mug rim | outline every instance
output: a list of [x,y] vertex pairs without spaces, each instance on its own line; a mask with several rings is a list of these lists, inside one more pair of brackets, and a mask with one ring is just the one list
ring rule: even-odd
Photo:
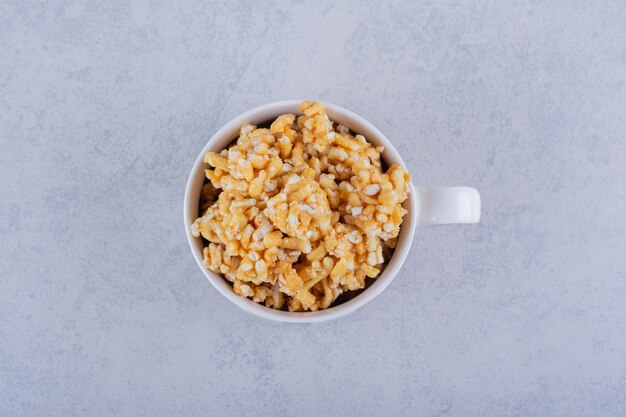
[[[337,306],[313,312],[292,312],[273,309],[236,294],[231,285],[224,277],[208,269],[203,266],[202,239],[191,234],[191,225],[198,215],[198,202],[194,195],[198,196],[204,180],[204,155],[209,151],[220,151],[235,139],[240,127],[246,122],[258,124],[285,113],[299,114],[302,100],[283,100],[258,106],[235,117],[219,129],[206,143],[195,160],[187,181],[184,198],[184,226],[190,249],[198,266],[216,290],[243,310],[268,320],[293,323],[309,323],[326,321],[342,317],[355,311],[368,303],[385,290],[401,269],[408,255],[417,223],[418,200],[411,180],[409,184],[408,199],[402,204],[407,211],[400,228],[397,245],[391,257],[380,274],[371,285],[353,298]],[[397,163],[408,170],[400,155],[393,145],[378,129],[365,119],[349,110],[334,104],[322,102],[331,120],[340,122],[367,138],[368,142],[386,147],[381,156],[388,164]],[[358,130],[353,129],[355,125],[359,126]],[[217,146],[218,141],[225,145]]]

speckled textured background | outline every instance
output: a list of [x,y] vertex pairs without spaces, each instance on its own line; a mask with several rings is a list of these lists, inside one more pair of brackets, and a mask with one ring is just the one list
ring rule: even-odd
[[[0,416],[166,416],[170,415],[303,416],[624,416],[626,407],[626,6],[621,2],[510,2],[366,4],[362,2],[157,3],[71,1],[59,7],[40,2],[2,1],[0,11]],[[263,321],[245,313],[217,293],[197,268],[188,249],[182,222],[182,198],[189,169],[202,146],[222,124],[253,106],[285,98],[320,99],[346,106],[376,124],[401,151],[418,185],[473,185],[483,193],[483,220],[478,226],[451,226],[418,231],[408,263],[385,293],[346,319],[317,325],[286,325]]]

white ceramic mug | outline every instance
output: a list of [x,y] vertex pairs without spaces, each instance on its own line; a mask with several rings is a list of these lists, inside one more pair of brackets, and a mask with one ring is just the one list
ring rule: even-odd
[[[272,309],[235,294],[230,283],[221,276],[203,267],[203,244],[201,238],[192,236],[191,225],[198,216],[200,190],[205,180],[205,169],[209,167],[203,162],[204,155],[209,151],[219,152],[237,138],[240,126],[247,122],[256,125],[275,119],[278,115],[288,113],[299,114],[301,100],[289,100],[262,105],[236,117],[219,130],[208,142],[200,152],[193,166],[187,183],[184,200],[184,225],[191,250],[199,267],[214,287],[224,296],[243,309],[258,316],[271,320],[300,323],[317,322],[338,318],[355,311],[370,301],[384,290],[400,270],[409,252],[416,227],[446,224],[475,223],[480,219],[480,196],[476,189],[468,187],[414,187],[411,183],[409,196],[402,206],[409,212],[404,216],[396,247],[390,260],[382,272],[369,287],[352,299],[340,305],[316,312],[291,312]],[[340,106],[324,103],[330,119],[351,128],[355,132],[362,135],[375,146],[383,145],[385,148],[382,157],[388,165],[396,163],[407,168],[400,155],[388,139],[374,126],[359,116]]]

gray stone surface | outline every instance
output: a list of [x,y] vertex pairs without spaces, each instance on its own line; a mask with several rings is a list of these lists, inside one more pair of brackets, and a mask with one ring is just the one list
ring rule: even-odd
[[[414,2],[386,4],[359,2],[149,2],[68,2],[61,7],[39,2],[3,1],[0,9],[0,416],[164,416],[168,415],[307,416],[624,416],[626,409],[626,11],[625,2]],[[471,185],[481,189],[484,207],[482,224],[419,230],[407,264],[388,290],[366,307],[345,319],[318,325],[283,325],[251,317],[220,296],[197,268],[188,249],[182,223],[182,201],[185,182],[194,158],[212,133],[232,117],[256,105],[285,98],[312,98],[340,104],[373,121],[401,151],[417,184]]]

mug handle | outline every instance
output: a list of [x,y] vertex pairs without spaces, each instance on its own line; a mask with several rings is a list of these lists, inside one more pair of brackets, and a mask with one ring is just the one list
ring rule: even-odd
[[434,225],[478,223],[480,219],[481,205],[481,200],[479,192],[475,188],[460,186],[452,187],[415,187],[419,202],[419,207],[417,227],[421,227]]

